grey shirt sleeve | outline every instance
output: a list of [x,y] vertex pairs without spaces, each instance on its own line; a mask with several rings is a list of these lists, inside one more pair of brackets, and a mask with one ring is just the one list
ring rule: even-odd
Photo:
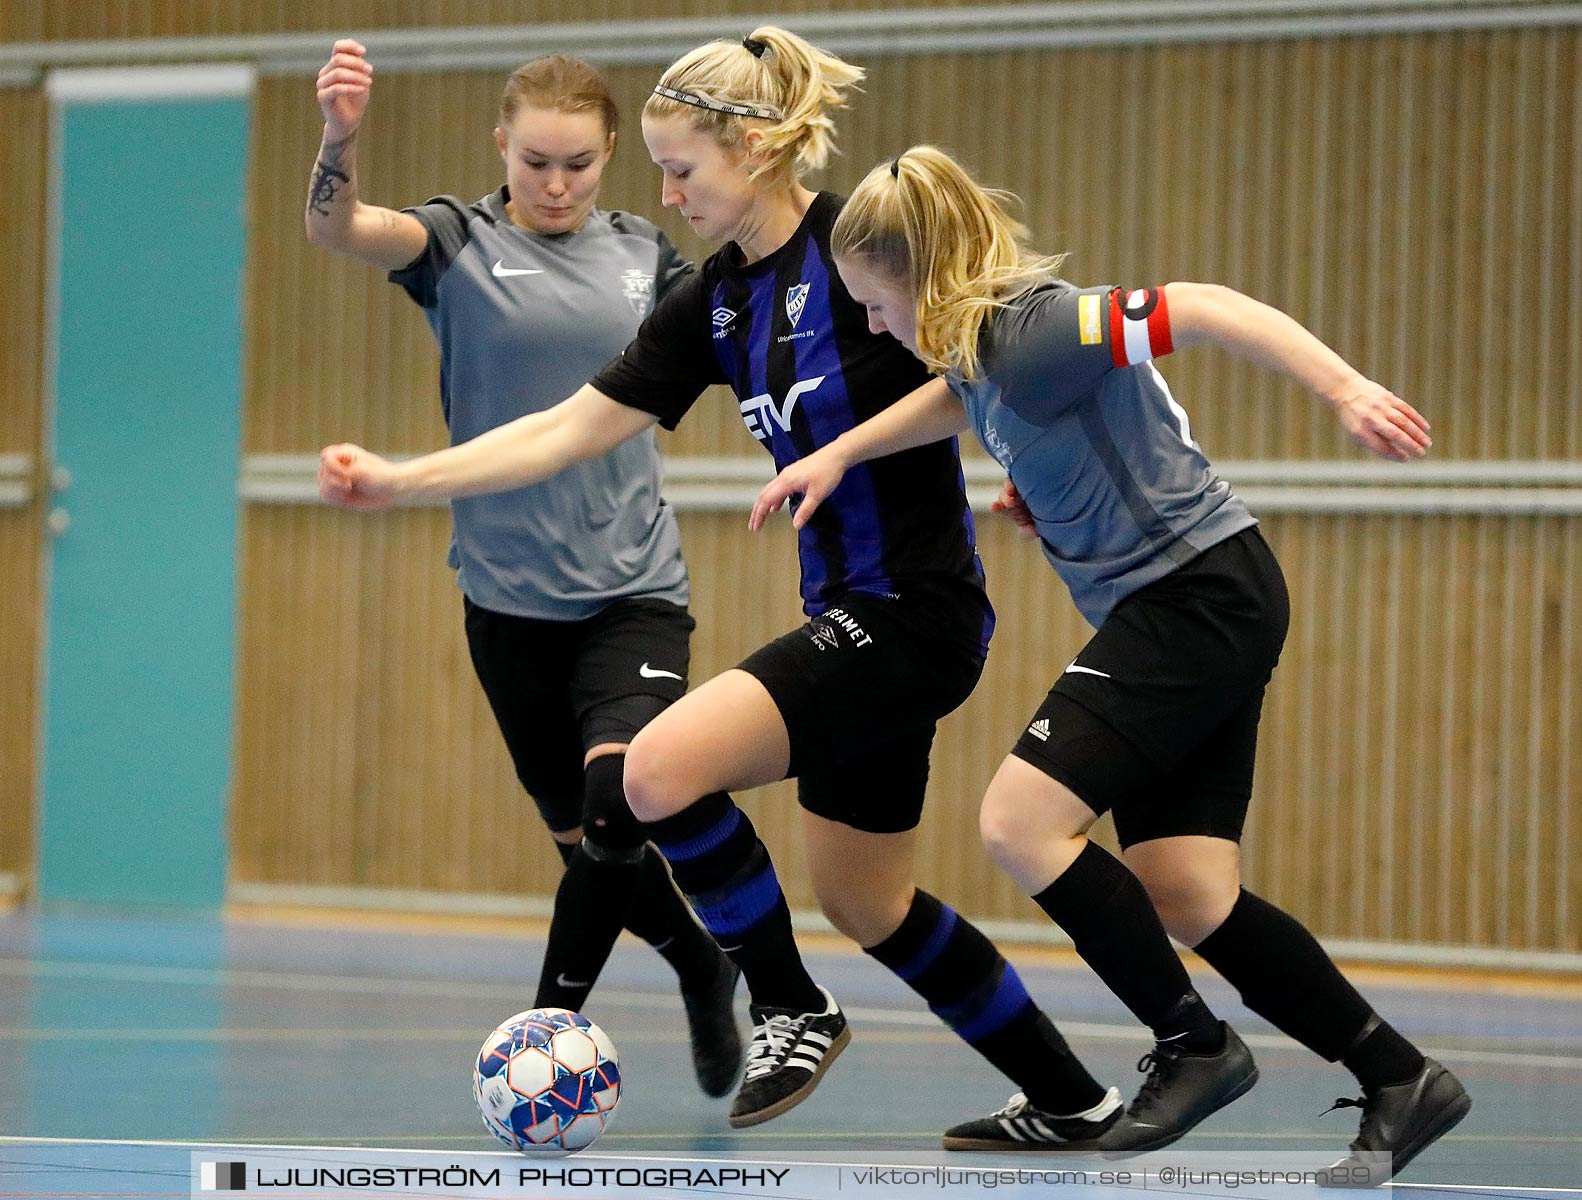
[[421,205],[401,210],[416,217],[427,231],[427,242],[424,249],[413,262],[388,274],[389,281],[402,287],[416,303],[425,308],[433,308],[437,302],[437,284],[469,240],[470,207],[455,196],[439,196]]
[[1018,415],[1038,425],[1046,425],[1068,407],[1094,391],[1115,367],[1110,341],[1108,286],[1080,289],[1066,285],[1038,289],[997,316],[985,336],[982,354],[985,371],[1001,386],[1002,401]]

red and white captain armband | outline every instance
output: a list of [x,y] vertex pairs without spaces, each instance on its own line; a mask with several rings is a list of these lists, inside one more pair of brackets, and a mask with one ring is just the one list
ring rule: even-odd
[[1173,349],[1165,292],[1161,286],[1127,291],[1116,286],[1108,294],[1110,340],[1113,362],[1117,368],[1139,364],[1170,353]]

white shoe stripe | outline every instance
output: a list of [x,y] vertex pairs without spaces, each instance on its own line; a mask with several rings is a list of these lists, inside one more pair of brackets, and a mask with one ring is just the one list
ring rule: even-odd
[[823,1048],[827,1049],[832,1044],[833,1039],[825,1035],[812,1031],[808,1031],[803,1034],[801,1040],[819,1043]]
[[1024,1136],[1021,1134],[1012,1120],[1002,1118],[1000,1121],[1002,1128],[1015,1140],[1026,1140]]

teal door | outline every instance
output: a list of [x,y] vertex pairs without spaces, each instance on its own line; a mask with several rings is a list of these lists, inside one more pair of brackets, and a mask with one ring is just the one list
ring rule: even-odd
[[53,499],[47,555],[38,881],[43,901],[213,907],[224,899],[231,748],[241,377],[245,181],[251,101],[251,72],[226,68],[59,72],[47,83],[53,106]]

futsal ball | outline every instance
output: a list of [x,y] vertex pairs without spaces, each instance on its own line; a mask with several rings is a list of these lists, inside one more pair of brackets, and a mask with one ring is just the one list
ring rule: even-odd
[[498,1026],[483,1043],[474,1066],[473,1090],[484,1124],[495,1137],[513,1149],[526,1153],[564,1154],[585,1148],[603,1132],[616,1108],[620,1093],[620,1074],[616,1049],[602,1029],[580,1014],[561,1008],[544,1008],[517,1013]]

